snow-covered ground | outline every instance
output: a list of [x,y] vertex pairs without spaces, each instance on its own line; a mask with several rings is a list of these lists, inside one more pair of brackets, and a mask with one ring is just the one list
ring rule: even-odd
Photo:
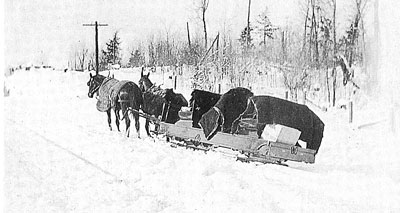
[[[327,125],[324,136],[315,164],[288,162],[289,167],[275,165],[238,162],[217,152],[207,153],[172,147],[161,139],[154,140],[145,136],[144,121],[141,121],[141,140],[134,131],[131,138],[124,137],[124,132],[109,131],[105,113],[98,112],[95,106],[96,100],[87,97],[89,73],[65,72],[45,70],[19,71],[4,80],[11,94],[4,98],[5,172],[5,212],[323,212],[400,212],[400,141],[389,132],[387,121],[359,129],[356,125],[375,120],[385,110],[371,103],[355,114],[355,125],[347,124],[347,111],[331,110],[325,113],[315,111]],[[116,71],[115,78],[139,81],[140,72]],[[151,75],[151,79],[161,84],[161,76]],[[188,98],[190,91],[181,91]]]

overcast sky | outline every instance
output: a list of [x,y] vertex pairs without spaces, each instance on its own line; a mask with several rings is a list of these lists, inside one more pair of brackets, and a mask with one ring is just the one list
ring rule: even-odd
[[[100,48],[104,46],[106,41],[111,38],[114,32],[118,30],[122,41],[122,48],[125,55],[140,42],[145,42],[149,39],[149,35],[166,37],[166,31],[172,36],[182,39],[186,39],[186,22],[190,22],[191,36],[195,36],[196,31],[201,33],[201,25],[200,20],[196,14],[195,5],[196,0],[65,0],[5,0],[4,6],[5,12],[5,31],[6,65],[14,66],[19,64],[44,62],[52,65],[61,64],[66,64],[73,49],[84,45],[90,49],[94,49],[94,27],[83,27],[82,24],[97,21],[101,23],[107,23],[108,27],[99,27]],[[209,7],[206,14],[209,39],[213,38],[218,32],[227,31],[234,38],[238,38],[242,29],[246,26],[248,0],[210,0]],[[251,9],[251,22],[255,22],[258,15],[268,7],[270,19],[274,25],[283,26],[289,25],[301,28],[304,17],[301,13],[301,7],[299,3],[306,0],[252,0]],[[346,5],[354,1],[348,0],[338,0],[338,18],[343,20],[338,22],[339,28],[349,18],[345,15],[351,8]]]
[[[101,23],[107,23],[109,27],[101,27],[98,32],[101,46],[118,29],[125,50],[131,49],[136,44],[141,41],[146,41],[149,35],[164,36],[167,31],[172,35],[179,36],[185,36],[186,22],[189,22],[194,37],[195,29],[201,25],[196,18],[194,0],[149,0],[145,1],[133,0],[89,0],[85,1],[75,0],[62,0],[58,1],[50,0],[5,0],[5,27],[6,65],[14,65],[25,63],[35,63],[42,61],[49,63],[66,63],[72,48],[81,45],[87,45],[92,49],[94,44],[94,29],[89,27],[82,27],[83,23],[93,23],[97,20]],[[230,30],[233,36],[239,37],[240,30],[246,26],[248,0],[210,0],[207,19],[210,37],[214,37],[219,30]],[[278,25],[292,20],[293,14],[298,13],[297,0],[278,1],[270,0],[252,0],[251,15],[253,20],[268,6],[273,22]]]

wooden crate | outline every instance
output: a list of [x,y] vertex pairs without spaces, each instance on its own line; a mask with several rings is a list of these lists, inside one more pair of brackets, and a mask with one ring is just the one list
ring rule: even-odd
[[285,126],[277,124],[273,125],[266,125],[262,134],[262,137],[266,140],[293,145],[295,145],[299,138],[301,133],[299,130]]

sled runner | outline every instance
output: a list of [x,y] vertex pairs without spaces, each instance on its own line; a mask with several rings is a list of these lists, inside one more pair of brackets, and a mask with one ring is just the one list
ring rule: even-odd
[[202,130],[197,128],[182,126],[179,123],[174,125],[160,122],[161,129],[160,127],[159,133],[164,133],[169,141],[181,141],[180,145],[190,147],[196,149],[207,150],[219,147],[226,148],[241,152],[245,156],[238,156],[238,160],[245,161],[256,161],[264,163],[272,163],[281,164],[287,160],[300,162],[311,163],[315,163],[315,151],[310,149],[301,148],[291,144],[270,141],[262,139],[258,139],[256,136],[250,135],[237,135],[219,132],[210,140],[206,139]]
[[[254,132],[253,121],[245,120],[240,124],[244,129],[244,134],[232,134],[217,132],[214,137],[207,141],[202,129],[190,127],[186,126],[179,122],[175,124],[166,123],[152,116],[133,110],[134,111],[157,126],[155,133],[158,135],[165,135],[167,142],[171,143],[175,146],[181,146],[198,150],[207,151],[219,148],[225,148],[240,152],[236,157],[237,160],[248,162],[253,162],[270,163],[283,165],[287,165],[283,162],[291,161],[310,163],[315,163],[315,150],[308,149],[296,146],[293,142],[293,138],[288,140],[290,134],[294,134],[287,127],[280,131],[275,142],[271,140],[259,139]],[[292,140],[292,143],[286,142],[291,140]]]

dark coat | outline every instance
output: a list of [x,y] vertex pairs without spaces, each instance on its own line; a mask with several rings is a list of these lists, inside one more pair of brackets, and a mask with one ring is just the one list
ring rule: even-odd
[[232,133],[236,132],[241,118],[256,118],[257,122],[257,132],[259,137],[260,137],[264,128],[268,124],[278,124],[297,129],[301,132],[300,139],[308,144],[306,148],[316,150],[317,153],[323,136],[324,124],[318,116],[311,110],[307,106],[270,96],[254,96],[249,98],[247,108],[232,124]]
[[246,109],[247,105],[247,101],[249,97],[253,96],[253,93],[249,90],[245,88],[238,87],[228,91],[227,93],[223,94],[214,107],[202,116],[199,122],[207,139],[211,139],[218,131],[222,131],[226,133],[231,132],[231,126],[233,121]]
[[192,108],[192,127],[199,128],[200,128],[199,122],[203,114],[204,114],[214,106],[222,95],[206,91],[200,90],[195,89],[191,94],[190,105]]
[[180,120],[179,116],[179,112],[182,106],[187,106],[188,102],[187,101],[182,94],[176,93],[171,89],[161,89],[156,87],[152,90],[143,92],[143,105],[142,110],[146,113],[152,115],[158,118],[161,114],[161,119],[167,123],[175,123]]

